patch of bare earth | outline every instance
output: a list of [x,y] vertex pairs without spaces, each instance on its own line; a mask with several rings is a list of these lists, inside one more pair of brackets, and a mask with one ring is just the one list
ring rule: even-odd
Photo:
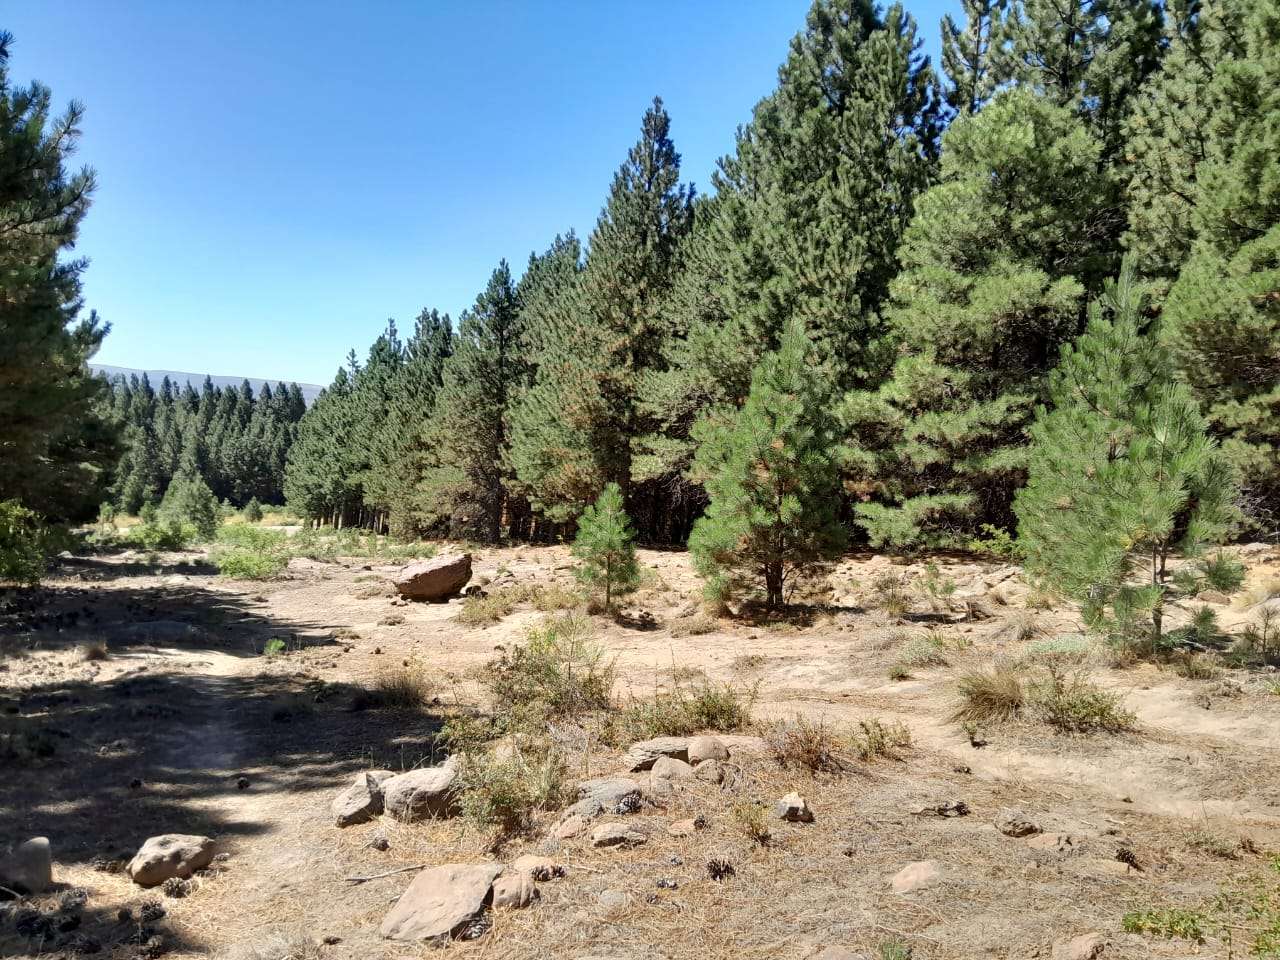
[[[1097,650],[1074,661],[1137,715],[1136,729],[1122,734],[1065,735],[1031,719],[966,732],[951,720],[957,675],[1001,661],[1041,670],[1042,640],[1082,633],[1075,611],[1037,599],[1012,566],[939,557],[936,573],[869,555],[847,559],[810,595],[806,613],[778,621],[704,617],[698,583],[683,552],[641,551],[646,583],[615,618],[593,617],[595,636],[617,658],[619,697],[644,697],[677,681],[701,677],[755,687],[757,719],[802,717],[850,727],[871,716],[907,725],[915,745],[830,775],[784,768],[767,756],[734,755],[730,787],[688,780],[625,819],[647,842],[629,849],[594,849],[586,838],[549,839],[555,813],[544,813],[530,836],[507,843],[498,859],[545,853],[567,866],[566,878],[539,884],[541,899],[525,911],[493,911],[487,933],[449,949],[480,958],[807,958],[832,945],[875,957],[886,943],[901,944],[916,958],[1049,956],[1054,943],[1096,932],[1108,957],[1185,957],[1192,945],[1124,934],[1119,919],[1128,910],[1197,905],[1280,846],[1280,699],[1260,675],[1227,670],[1227,687],[1150,665],[1117,669]],[[150,563],[122,557],[67,560],[37,595],[1,598],[0,835],[9,842],[40,834],[52,840],[58,889],[33,904],[50,915],[70,888],[88,893],[76,927],[32,936],[17,932],[12,909],[0,926],[2,955],[70,954],[92,940],[100,957],[146,957],[150,935],[171,955],[403,957],[426,949],[379,939],[378,923],[415,874],[400,867],[491,859],[490,838],[458,819],[406,825],[386,818],[338,830],[328,805],[360,769],[406,770],[440,760],[439,727],[449,714],[485,704],[473,673],[545,616],[526,601],[489,627],[459,624],[460,604],[403,604],[387,587],[378,561],[294,562],[283,579],[262,584],[222,581],[193,554]],[[168,832],[210,835],[228,855],[178,899],[138,889],[119,868],[148,836]],[[567,549],[522,547],[477,552],[474,583],[570,586],[573,577]],[[385,669],[411,662],[426,666],[436,699],[417,712],[368,705],[360,696]],[[812,824],[770,822],[765,845],[744,834],[734,804],[775,801],[792,790],[805,796],[816,817]],[[940,874],[928,887],[904,895],[890,889],[893,876],[913,861],[934,861]],[[602,749],[574,757],[574,777],[619,773],[622,754]],[[993,822],[1013,806],[1041,827],[1031,837],[1006,837]],[[891,615],[882,604],[885,573],[903,579],[910,601]],[[1276,554],[1251,554],[1251,583],[1280,574]],[[707,826],[686,837],[668,835],[668,824],[701,815]],[[167,916],[147,923],[137,919],[144,899],[158,898]],[[1247,607],[1219,605],[1224,628],[1247,621]],[[732,874],[712,879],[709,861],[731,865]],[[1198,955],[1226,956],[1225,947],[1211,940]],[[105,643],[106,659],[85,658],[84,648]],[[964,816],[929,812],[959,802]]]

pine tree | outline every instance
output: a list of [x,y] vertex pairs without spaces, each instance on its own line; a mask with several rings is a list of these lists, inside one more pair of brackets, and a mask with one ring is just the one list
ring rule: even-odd
[[52,116],[50,90],[36,82],[24,87],[12,85],[7,71],[11,35],[0,32],[0,276],[4,277],[0,306],[0,500],[18,499],[41,514],[62,519],[89,516],[101,500],[110,469],[119,454],[115,426],[100,415],[107,382],[92,375],[87,365],[109,329],[92,313],[82,320],[81,280],[86,261],[62,258],[74,245],[96,183],[94,173],[86,168],[74,173],[65,166],[78,145],[83,108],[74,101],[62,116]]
[[693,191],[679,182],[679,157],[669,136],[670,119],[658,98],[643,117],[641,138],[615,176],[608,199],[590,239],[590,251],[580,274],[562,266],[554,293],[548,297],[533,332],[542,350],[532,358],[537,367],[534,382],[523,394],[513,420],[511,461],[524,488],[532,492],[539,506],[557,521],[572,518],[610,481],[629,491],[632,479],[633,440],[643,432],[638,392],[646,371],[662,363],[668,329],[660,311],[677,269],[676,248],[691,224]]
[[245,506],[243,512],[244,521],[251,523],[259,523],[263,518],[263,510],[260,502],[256,497],[252,497]]
[[1197,165],[1192,220],[1195,238],[1190,259],[1182,266],[1164,309],[1164,332],[1179,373],[1190,384],[1224,450],[1243,475],[1247,508],[1254,526],[1273,537],[1280,529],[1280,58],[1280,14],[1274,2],[1251,0],[1242,10],[1241,46],[1238,56],[1217,61],[1206,95],[1208,109],[1203,160]]
[[1174,585],[1168,563],[1174,554],[1193,558],[1228,532],[1233,522],[1235,485],[1228,463],[1206,433],[1205,424],[1188,390],[1175,380],[1167,353],[1143,323],[1142,300],[1129,266],[1091,309],[1088,328],[1075,344],[1067,347],[1050,380],[1050,406],[1040,408],[1032,428],[1029,479],[1016,501],[1020,540],[1027,552],[1027,569],[1084,604],[1087,620],[1119,638],[1158,645],[1162,640],[1164,604]]
[[510,475],[506,468],[511,394],[525,379],[521,354],[520,309],[509,267],[504,260],[491,276],[485,291],[461,318],[453,352],[443,366],[443,381],[436,398],[432,420],[434,464],[421,481],[420,496],[429,509],[442,518],[450,518],[454,531],[496,542],[501,538],[509,491]]
[[594,504],[585,509],[580,519],[571,554],[581,562],[575,571],[576,578],[590,588],[603,591],[605,610],[611,609],[614,597],[635,587],[639,574],[634,545],[635,536],[625,511],[621,488],[615,483],[608,483]]
[[948,81],[945,98],[952,111],[960,117],[974,113],[993,96],[1000,83],[1007,79],[1002,73],[1007,63],[1008,0],[963,0],[964,26],[958,25],[949,13],[941,20],[942,66]]
[[873,544],[905,548],[963,542],[983,523],[1009,525],[1012,496],[1025,475],[1025,427],[1061,346],[1079,332],[1087,290],[1096,289],[1115,263],[1112,245],[1098,239],[1114,235],[1117,191],[1100,166],[1100,145],[1074,112],[1026,89],[1002,92],[977,114],[957,119],[945,136],[942,181],[921,198],[901,249],[902,271],[893,283],[888,346],[898,355],[890,378],[874,390],[850,393],[840,414],[848,430],[847,487],[860,500],[855,509]]
[[706,515],[695,523],[689,546],[698,571],[709,580],[709,589],[721,598],[753,583],[763,583],[766,607],[774,609],[782,605],[795,578],[837,555],[845,543],[845,531],[836,520],[839,492],[835,423],[828,412],[831,398],[830,374],[817,358],[802,323],[796,319],[787,330],[777,352],[766,355],[756,369],[746,403],[729,424],[700,423],[695,467],[711,499]]
[[167,524],[176,525],[189,524],[194,529],[201,540],[211,540],[215,535],[220,522],[219,504],[212,491],[202,478],[194,474],[180,473],[170,484],[159,507],[157,517]]

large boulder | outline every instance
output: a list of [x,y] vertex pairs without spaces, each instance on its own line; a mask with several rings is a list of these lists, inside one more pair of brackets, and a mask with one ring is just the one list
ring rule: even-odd
[[391,777],[382,782],[383,807],[386,813],[397,820],[410,822],[453,815],[456,808],[456,769],[450,765],[415,770]]
[[392,770],[373,770],[357,774],[353,783],[332,800],[331,808],[337,827],[343,827],[368,821],[383,812],[384,804],[383,783],[395,775]]
[[382,921],[379,932],[383,938],[401,941],[424,941],[442,943],[453,938],[483,911],[490,898],[493,883],[504,870],[501,864],[447,864],[421,870]]
[[185,879],[212,862],[215,844],[210,838],[195,835],[167,834],[151,837],[146,841],[128,865],[127,870],[132,880],[143,887],[152,887],[174,877]]
[[427,560],[411,563],[402,568],[393,580],[394,586],[403,598],[419,601],[441,601],[458,594],[467,584],[472,574],[472,559],[470,553],[458,554],[447,554]]
[[0,857],[0,885],[28,894],[41,894],[52,885],[52,855],[49,840],[44,837],[34,837],[20,844]]

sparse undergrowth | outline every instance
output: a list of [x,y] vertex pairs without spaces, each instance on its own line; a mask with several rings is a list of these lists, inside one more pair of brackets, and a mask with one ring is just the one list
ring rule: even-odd
[[950,719],[967,727],[1008,721],[1020,717],[1033,718],[1068,733],[1125,732],[1136,728],[1136,716],[1123,706],[1123,696],[1100,689],[1081,671],[1068,672],[1051,662],[1039,678],[1028,678],[1019,667],[999,663],[989,669],[970,672],[960,677],[956,684],[961,700]]
[[868,761],[879,757],[897,759],[900,751],[912,746],[911,732],[901,723],[886,724],[877,718],[860,721],[855,729],[848,729],[828,723],[825,719],[811,720],[798,713],[793,719],[776,721],[761,727],[761,732],[775,761],[785,769],[792,768],[806,769],[815,773],[839,774],[849,768],[854,760]]
[[701,681],[690,685],[674,684],[672,690],[655,692],[652,697],[633,700],[608,718],[605,734],[608,741],[619,745],[660,736],[684,736],[704,731],[731,732],[744,729],[751,723],[751,713],[756,697],[756,687],[740,689],[731,684]]

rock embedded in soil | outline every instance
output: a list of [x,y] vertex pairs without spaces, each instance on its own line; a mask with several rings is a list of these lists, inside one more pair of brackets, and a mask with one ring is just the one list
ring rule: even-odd
[[626,892],[614,889],[608,889],[601,892],[597,897],[597,901],[602,908],[609,909],[621,909],[628,905],[630,898]]
[[623,760],[632,773],[651,769],[659,757],[666,756],[688,762],[688,738],[666,736],[638,742],[630,747]]
[[891,880],[891,888],[896,893],[905,894],[929,888],[940,882],[942,878],[942,872],[940,866],[934,861],[917,861],[909,864],[902,868]]
[[45,837],[35,837],[19,844],[0,858],[0,885],[31,894],[41,894],[52,885],[52,855],[50,841]]
[[676,821],[670,824],[667,829],[667,833],[672,836],[681,837],[692,835],[705,827],[705,821],[700,817],[695,817]]
[[215,844],[210,838],[195,835],[167,834],[149,838],[130,861],[127,870],[133,881],[143,887],[157,886],[172,878],[188,879],[196,871],[208,866],[213,860]]
[[1106,944],[1101,935],[1094,933],[1089,933],[1071,939],[1055,942],[1052,948],[1051,956],[1052,960],[1095,960],[1104,953]]
[[513,909],[523,909],[540,897],[532,875],[527,872],[517,872],[498,877],[493,884],[492,906],[496,908]]
[[413,822],[428,819],[451,816],[456,810],[456,793],[454,785],[457,778],[457,771],[448,765],[414,770],[391,777],[382,782],[383,808],[388,815],[403,822]]
[[814,822],[815,817],[805,798],[797,793],[793,792],[784,796],[775,804],[774,811],[775,818],[786,822],[809,823]]
[[499,864],[446,864],[425,869],[418,874],[382,921],[379,932],[383,938],[401,941],[423,941],[443,943],[459,933],[483,912],[494,883],[503,869]]
[[710,736],[696,736],[689,739],[687,747],[687,758],[689,763],[696,767],[700,762],[708,760],[725,761],[729,759],[729,750],[718,737]]
[[634,812],[642,806],[642,792],[640,782],[624,777],[609,777],[587,780],[580,783],[578,789],[580,799],[565,810],[561,820],[562,824],[575,816],[589,820],[604,814],[624,814]]
[[994,820],[994,824],[998,831],[1006,836],[1018,838],[1030,836],[1041,833],[1042,827],[1022,811],[1014,808],[1001,808]]
[[651,777],[673,780],[691,779],[694,774],[693,767],[685,761],[664,755],[657,758],[651,770]]
[[558,840],[571,839],[581,834],[587,828],[587,819],[578,814],[570,814],[560,821],[552,830],[552,836]]
[[729,777],[725,766],[721,761],[713,759],[706,759],[697,764],[694,769],[694,774],[697,779],[714,784],[722,784]]
[[383,812],[384,804],[383,783],[395,776],[394,771],[382,770],[373,770],[357,774],[352,784],[344,790],[332,801],[331,810],[338,828],[369,821]]
[[466,585],[472,574],[472,559],[469,553],[459,554],[447,554],[427,560],[411,563],[402,568],[393,578],[394,586],[403,598],[418,601],[441,601],[458,594]]
[[642,844],[648,841],[646,835],[634,830],[622,823],[605,823],[596,827],[592,832],[590,838],[593,847],[613,847],[634,846]]
[[529,874],[534,881],[545,882],[565,877],[567,873],[565,866],[551,858],[530,854],[526,854],[519,857],[510,864],[510,869],[515,872]]

